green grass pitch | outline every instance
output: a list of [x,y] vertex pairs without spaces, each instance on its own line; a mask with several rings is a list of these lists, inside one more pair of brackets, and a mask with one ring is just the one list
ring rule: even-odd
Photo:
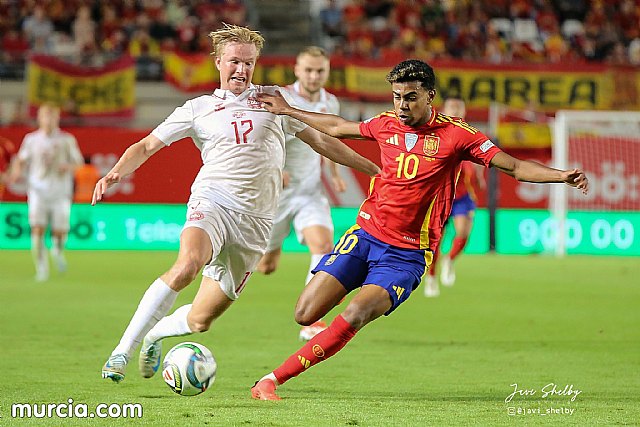
[[[159,376],[145,380],[137,374],[137,357],[132,360],[126,380],[119,385],[100,379],[100,368],[118,340],[147,286],[173,262],[175,252],[68,252],[70,271],[43,284],[34,283],[30,254],[25,251],[0,251],[0,316],[1,358],[0,425],[29,425],[280,426],[565,425],[638,425],[640,419],[640,263],[637,258],[478,256],[462,256],[457,265],[458,282],[435,299],[424,299],[421,288],[389,318],[382,318],[363,329],[342,352],[279,388],[282,402],[252,401],[249,390],[254,381],[274,368],[300,346],[292,312],[309,260],[305,254],[285,254],[280,269],[273,276],[254,275],[239,301],[204,334],[167,340],[164,350],[181,341],[194,340],[212,349],[219,366],[216,383],[204,395],[188,398],[173,394]],[[90,410],[100,403],[140,403],[143,407],[143,419],[12,419],[11,403],[67,403],[87,403]],[[581,392],[573,402],[565,395],[543,395],[543,388],[553,382],[559,391],[570,385]],[[505,404],[515,382],[519,388],[536,391],[535,395],[517,396]],[[190,302],[199,284],[194,283],[181,294],[177,304]]]

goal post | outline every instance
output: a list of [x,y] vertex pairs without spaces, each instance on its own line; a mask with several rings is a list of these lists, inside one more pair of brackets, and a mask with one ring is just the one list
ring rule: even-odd
[[[618,111],[571,111],[559,110],[551,124],[553,137],[552,158],[554,167],[562,170],[577,167],[585,171],[590,181],[589,195],[584,196],[578,191],[572,191],[567,185],[553,185],[550,196],[550,210],[555,221],[556,255],[561,256],[565,255],[576,237],[568,219],[571,212],[640,212],[640,127],[640,112]],[[634,241],[634,228],[622,220],[613,225],[601,223],[589,230],[590,238],[595,241],[617,239],[621,246]]]

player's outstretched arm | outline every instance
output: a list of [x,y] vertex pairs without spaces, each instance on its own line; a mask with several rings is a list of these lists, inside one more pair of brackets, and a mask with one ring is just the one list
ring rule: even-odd
[[96,184],[92,198],[92,206],[101,200],[104,194],[110,186],[117,184],[124,177],[130,174],[140,167],[146,160],[166,145],[154,135],[149,134],[138,142],[131,145],[125,151],[114,167],[103,177]]
[[358,122],[349,121],[337,115],[304,111],[290,106],[278,90],[274,95],[260,92],[257,96],[267,111],[280,115],[287,115],[301,121],[310,126],[324,133],[337,138],[362,138],[360,131]]
[[339,140],[319,132],[309,127],[297,133],[296,136],[309,145],[315,151],[328,158],[333,161],[355,169],[372,176],[377,175],[380,171],[379,167],[374,163],[360,155]]
[[583,194],[587,194],[588,190],[588,179],[583,171],[578,169],[566,170],[560,170],[548,167],[534,161],[522,160],[517,159],[503,152],[498,152],[491,161],[491,165],[520,181],[536,183],[564,183],[568,185],[582,190]]

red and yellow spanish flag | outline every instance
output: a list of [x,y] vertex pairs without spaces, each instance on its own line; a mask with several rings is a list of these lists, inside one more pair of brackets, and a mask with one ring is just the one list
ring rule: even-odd
[[40,105],[46,102],[52,102],[62,107],[65,113],[80,116],[117,117],[128,117],[133,116],[135,101],[135,64],[133,59],[127,56],[110,63],[100,68],[91,68],[81,67],[63,62],[53,57],[41,55],[33,55],[30,60],[28,71],[28,97],[29,107],[32,112]]
[[173,52],[167,52],[164,56],[164,66],[165,80],[180,90],[188,92],[209,92],[218,87],[219,78],[219,74],[215,68],[214,59],[211,55],[199,54],[189,54]]

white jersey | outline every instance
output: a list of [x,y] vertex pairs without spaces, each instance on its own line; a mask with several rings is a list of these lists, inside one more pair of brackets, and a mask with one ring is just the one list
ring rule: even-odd
[[[283,198],[296,194],[315,194],[322,191],[321,174],[321,155],[295,136],[287,136],[286,143],[286,160],[284,170],[288,172],[290,176],[289,184],[284,190]],[[300,84],[298,82],[286,87],[287,92],[291,98],[292,105],[300,109],[307,111],[333,114],[338,115],[340,107],[337,98],[323,89],[320,90],[320,100],[316,102],[309,101],[300,95]]]
[[82,164],[83,159],[74,136],[69,133],[56,128],[49,136],[42,130],[37,130],[26,135],[18,153],[18,158],[27,163],[27,183],[29,194],[35,194],[46,199],[71,198],[73,194],[73,171],[60,171],[61,166],[68,164]]
[[212,95],[206,95],[187,101],[183,106],[179,107],[162,123],[151,132],[167,145],[186,137],[191,137],[195,144],[200,149],[203,164],[191,188],[190,201],[209,200],[236,211],[263,218],[273,218],[282,184],[282,170],[284,166],[284,155],[285,133],[294,134],[305,129],[306,125],[287,116],[279,116],[266,111],[255,96],[260,91],[274,93],[278,86],[252,86],[237,97],[228,90],[216,89]]

